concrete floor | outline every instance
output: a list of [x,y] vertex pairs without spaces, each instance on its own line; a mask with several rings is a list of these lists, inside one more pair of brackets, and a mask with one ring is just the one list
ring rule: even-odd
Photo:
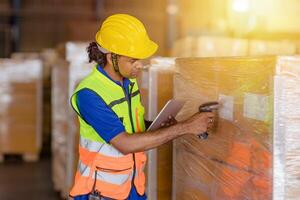
[[28,163],[24,162],[19,158],[13,157],[8,158],[4,163],[0,163],[0,199],[3,200],[59,200],[59,194],[53,190],[53,186],[51,178],[51,160],[49,156],[41,158],[39,162],[32,163]]

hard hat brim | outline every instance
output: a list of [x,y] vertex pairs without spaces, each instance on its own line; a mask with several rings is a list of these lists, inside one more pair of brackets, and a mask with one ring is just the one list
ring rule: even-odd
[[136,55],[129,56],[137,59],[145,59],[150,57],[157,51],[158,47],[158,45],[154,42],[150,40],[149,41],[148,45],[144,47],[144,51],[139,55],[134,56]]

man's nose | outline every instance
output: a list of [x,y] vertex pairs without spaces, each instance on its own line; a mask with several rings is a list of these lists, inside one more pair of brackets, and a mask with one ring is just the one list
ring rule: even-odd
[[143,66],[142,62],[138,61],[137,60],[134,64],[134,67],[139,70],[140,70],[144,67]]

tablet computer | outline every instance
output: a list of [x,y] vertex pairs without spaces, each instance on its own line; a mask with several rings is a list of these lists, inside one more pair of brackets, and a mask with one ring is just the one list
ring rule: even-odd
[[185,102],[180,100],[170,99],[172,100],[169,100],[157,116],[154,120],[150,126],[147,130],[148,131],[153,131],[159,128],[161,128],[160,127],[162,123],[167,121],[169,116],[173,116],[175,118],[176,116],[183,106]]

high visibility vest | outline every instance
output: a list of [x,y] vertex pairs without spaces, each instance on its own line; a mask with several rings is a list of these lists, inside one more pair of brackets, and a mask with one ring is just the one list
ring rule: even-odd
[[94,189],[103,196],[114,199],[126,199],[133,185],[135,186],[138,193],[143,196],[145,189],[145,176],[143,170],[146,160],[146,156],[144,152],[135,153],[124,155],[111,145],[107,143],[99,135],[80,115],[76,102],[78,90],[89,89],[96,93],[116,115],[123,124],[127,133],[131,134],[145,131],[144,116],[144,108],[141,104],[139,91],[137,83],[135,79],[130,79],[130,83],[129,87],[130,95],[128,96],[125,90],[100,72],[94,67],[93,72],[80,82],[71,99],[71,104],[73,108],[79,116],[80,130],[79,160],[78,167],[75,177],[75,182],[73,187],[70,192],[70,196],[74,196],[91,193]]

